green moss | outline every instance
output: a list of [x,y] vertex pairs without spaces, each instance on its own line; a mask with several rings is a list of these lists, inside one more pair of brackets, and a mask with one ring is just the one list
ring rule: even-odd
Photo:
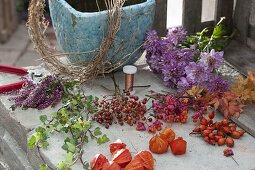
[[[99,11],[98,8],[99,5],[100,10],[106,10],[106,6],[104,0],[97,0],[98,3],[98,7],[96,1],[96,0],[66,0],[73,8],[81,12],[95,12]],[[127,0],[124,5],[125,6],[127,6],[141,3],[147,1],[145,0]]]

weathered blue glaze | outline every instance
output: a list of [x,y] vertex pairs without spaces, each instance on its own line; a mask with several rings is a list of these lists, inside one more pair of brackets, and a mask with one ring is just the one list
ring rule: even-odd
[[[56,33],[57,39],[60,45],[65,52],[73,52],[90,51],[96,49],[98,49],[105,34],[107,30],[107,22],[108,18],[107,11],[95,12],[80,12],[71,7],[65,0],[49,0],[49,4],[51,16],[54,28]],[[138,47],[143,43],[146,32],[152,28],[154,18],[155,8],[155,0],[147,0],[146,2],[134,5],[123,7],[121,26],[114,43],[108,53],[108,60],[114,63],[118,61],[127,55],[133,52]],[[76,56],[72,55],[68,56],[69,62],[74,62],[85,61],[92,58],[97,53],[93,53]],[[127,63],[130,64],[134,63],[140,56],[142,52],[142,48],[132,55],[129,59]]]

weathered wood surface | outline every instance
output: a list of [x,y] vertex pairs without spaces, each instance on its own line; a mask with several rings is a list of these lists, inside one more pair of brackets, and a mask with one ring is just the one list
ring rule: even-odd
[[183,27],[187,29],[188,33],[191,34],[195,33],[196,31],[200,31],[201,27],[201,22],[202,4],[202,0],[183,0],[183,8],[182,21]]
[[249,21],[249,39],[248,37],[247,42],[248,46],[254,50],[255,50],[255,0],[251,0],[250,14]]
[[247,70],[254,70],[255,72],[255,51],[249,48],[245,45],[237,41],[233,41],[226,49],[225,55],[224,56],[227,61],[238,69],[241,73],[246,74]]
[[[255,50],[255,39],[249,38],[247,40],[247,44],[251,49]],[[255,56],[254,55],[254,57],[255,57]]]
[[[226,52],[224,56],[226,61],[228,62],[232,65],[244,75],[246,75],[247,71],[247,70],[251,70],[255,71],[255,51],[252,50],[239,42],[235,41],[234,40],[226,50]],[[241,114],[240,118],[236,119],[234,117],[230,119],[237,124],[239,126],[245,130],[254,137],[255,137],[255,107],[250,105],[249,105],[245,107],[243,114]]]
[[164,36],[166,35],[167,15],[167,0],[156,0],[156,7],[154,23],[154,28],[157,32],[159,36]]
[[241,35],[237,37],[238,40],[245,44],[247,43],[248,32],[249,24],[250,10],[251,4],[251,0],[237,0],[236,5],[234,16],[234,20],[233,22],[235,27],[239,30],[240,34]]
[[255,137],[255,106],[248,105],[247,107],[246,105],[246,107],[241,115],[238,119],[234,117],[233,117],[230,119],[238,125],[238,126],[242,128],[248,133],[254,137]]
[[226,17],[226,22],[225,20],[226,25],[229,25],[227,26],[232,27],[232,22],[233,10],[234,0],[217,0],[216,3],[215,20],[217,22],[219,21],[221,17]]
[[8,37],[16,30],[18,22],[17,23],[16,5],[16,1],[14,0],[1,0],[0,3],[0,43],[7,41]]

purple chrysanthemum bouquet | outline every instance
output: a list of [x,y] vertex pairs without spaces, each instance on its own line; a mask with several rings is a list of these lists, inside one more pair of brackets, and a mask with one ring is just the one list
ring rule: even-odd
[[160,38],[154,30],[149,32],[148,32],[144,46],[147,52],[146,58],[147,62],[151,69],[153,71],[161,76],[165,85],[169,87],[177,87],[179,92],[181,93],[189,89],[194,85],[198,85],[207,89],[211,92],[218,91],[223,91],[227,90],[229,86],[227,81],[214,71],[218,68],[224,63],[223,52],[217,52],[213,49],[209,52],[201,52],[197,50],[192,46],[189,48],[181,46],[181,43],[185,42],[187,33],[183,27],[178,27],[169,29],[166,38]]

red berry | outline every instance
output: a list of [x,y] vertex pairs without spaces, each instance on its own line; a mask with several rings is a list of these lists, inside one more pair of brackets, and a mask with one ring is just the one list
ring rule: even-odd
[[214,118],[215,114],[214,112],[210,112],[208,115],[209,118],[212,119]]

